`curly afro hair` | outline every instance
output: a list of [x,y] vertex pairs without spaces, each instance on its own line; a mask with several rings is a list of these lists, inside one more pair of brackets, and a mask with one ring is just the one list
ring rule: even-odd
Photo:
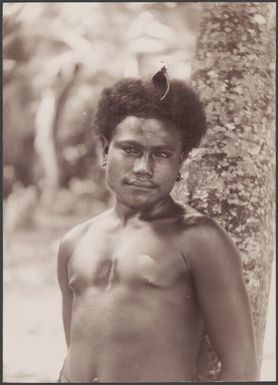
[[101,94],[94,122],[95,131],[98,136],[103,137],[110,141],[113,130],[117,125],[128,116],[132,116],[146,118],[153,118],[171,122],[169,129],[174,125],[181,133],[182,139],[183,151],[187,154],[195,147],[199,145],[202,138],[206,131],[206,119],[204,109],[199,98],[193,90],[183,82],[179,80],[171,80],[171,85],[166,97],[162,101],[160,99],[164,92],[165,86],[159,85],[150,80],[144,80],[133,78],[127,78],[117,82],[111,87],[104,89]]

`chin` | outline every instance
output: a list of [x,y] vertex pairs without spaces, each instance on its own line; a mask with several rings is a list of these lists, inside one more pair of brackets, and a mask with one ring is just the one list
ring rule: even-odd
[[130,199],[125,202],[126,206],[128,206],[135,209],[140,209],[148,207],[152,205],[154,203],[149,201],[148,201],[145,199]]
[[149,199],[145,198],[147,197],[139,196],[133,196],[125,197],[119,196],[115,198],[124,205],[133,209],[144,209],[144,208],[152,205],[157,200]]

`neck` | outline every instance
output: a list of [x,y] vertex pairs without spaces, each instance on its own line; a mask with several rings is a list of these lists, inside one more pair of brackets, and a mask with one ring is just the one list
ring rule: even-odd
[[114,210],[116,217],[120,219],[121,223],[124,225],[132,219],[136,219],[144,221],[150,221],[158,219],[164,219],[172,217],[176,217],[180,215],[184,214],[184,208],[180,205],[176,203],[170,195],[163,200],[154,204],[154,205],[142,208],[135,208],[127,206],[123,203],[116,200]]

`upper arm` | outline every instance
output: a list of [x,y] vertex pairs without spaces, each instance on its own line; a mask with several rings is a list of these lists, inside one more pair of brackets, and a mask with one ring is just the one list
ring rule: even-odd
[[61,242],[59,247],[57,263],[57,274],[59,286],[61,290],[63,297],[64,298],[68,296],[71,296],[71,292],[70,288],[68,284],[69,279],[68,278],[68,263],[72,252],[72,248],[70,240],[66,236]]
[[84,233],[87,229],[87,221],[86,223],[79,225],[75,227],[66,234],[60,243],[58,254],[57,265],[57,272],[58,282],[63,295],[63,297],[71,296],[72,292],[69,286],[68,265],[72,254],[78,242]]
[[223,366],[227,365],[234,368],[238,368],[244,365],[255,366],[256,359],[253,327],[249,302],[243,276],[241,259],[238,250],[226,232],[212,220],[208,219],[207,223],[196,227],[192,236],[192,241],[190,252],[189,261],[197,298],[204,321],[206,330],[219,357]]
[[71,241],[70,237],[67,236],[61,241],[58,253],[57,270],[58,281],[62,294],[62,308],[63,322],[65,335],[67,346],[69,346],[70,342],[70,333],[71,317],[72,307],[73,293],[69,286],[68,271],[68,264],[69,260],[72,250]]
[[70,330],[72,309],[73,293],[69,285],[69,278],[68,267],[70,258],[78,241],[86,229],[84,225],[80,225],[68,232],[61,242],[58,253],[57,268],[57,272],[58,282],[62,293],[63,305],[63,321],[66,340],[68,347],[70,343]]

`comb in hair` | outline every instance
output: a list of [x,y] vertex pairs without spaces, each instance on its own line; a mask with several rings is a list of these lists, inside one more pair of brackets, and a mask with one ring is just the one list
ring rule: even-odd
[[170,88],[170,82],[168,74],[166,65],[161,66],[163,67],[152,77],[153,84],[154,83],[159,86],[165,86],[166,88],[165,92],[164,93],[160,99],[160,101],[164,99],[168,93]]

